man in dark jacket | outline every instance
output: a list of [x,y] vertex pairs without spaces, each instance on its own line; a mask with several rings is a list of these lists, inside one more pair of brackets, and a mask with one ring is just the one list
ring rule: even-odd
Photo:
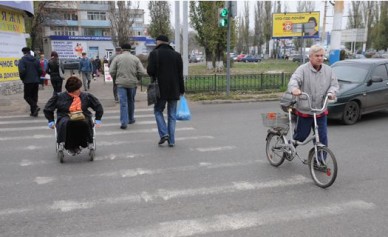
[[[160,96],[154,106],[154,113],[158,128],[160,138],[159,145],[161,145],[167,141],[170,147],[174,147],[175,143],[175,132],[176,118],[177,102],[182,94],[183,95],[185,91],[184,87],[183,72],[183,63],[181,55],[177,52],[169,45],[169,41],[167,36],[161,35],[156,38],[156,48],[150,53],[147,70],[148,74],[153,78],[153,80],[157,79],[160,91]],[[167,102],[167,112],[168,122],[167,127],[163,114]]]
[[40,79],[40,75],[42,74],[42,70],[40,66],[39,61],[30,54],[31,50],[27,47],[23,47],[22,51],[24,55],[19,62],[18,67],[20,79],[21,79],[24,85],[24,98],[30,107],[30,116],[37,117],[40,110],[37,104],[38,100],[38,94]]

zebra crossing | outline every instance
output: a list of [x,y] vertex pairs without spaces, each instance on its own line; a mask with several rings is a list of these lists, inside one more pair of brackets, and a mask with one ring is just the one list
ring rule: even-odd
[[[94,162],[88,162],[86,149],[79,156],[71,157],[65,154],[65,163],[61,164],[56,160],[54,132],[46,126],[47,122],[43,117],[33,118],[22,116],[0,116],[0,140],[1,144],[0,175],[0,223],[0,236],[172,236],[260,236],[257,230],[288,222],[309,222],[316,219],[335,218],[342,215],[352,215],[356,213],[370,213],[376,210],[376,204],[368,200],[356,199],[333,202],[329,197],[318,203],[299,199],[309,193],[317,190],[307,172],[288,172],[285,168],[280,176],[278,171],[270,168],[264,156],[251,156],[252,151],[246,150],[246,141],[240,140],[226,143],[216,130],[201,127],[195,120],[176,123],[176,147],[157,146],[158,138],[156,124],[151,109],[137,109],[136,114],[136,123],[128,126],[127,130],[119,130],[119,111],[115,110],[105,111],[102,128],[96,130],[97,151]],[[284,197],[291,198],[293,202],[288,205],[283,205]],[[262,150],[257,152],[264,154]]]

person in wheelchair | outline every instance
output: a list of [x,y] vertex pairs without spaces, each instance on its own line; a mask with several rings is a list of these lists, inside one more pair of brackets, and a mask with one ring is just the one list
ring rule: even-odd
[[[93,126],[100,127],[103,113],[103,108],[99,100],[92,94],[85,92],[81,92],[82,82],[77,76],[72,76],[67,79],[65,86],[66,91],[52,96],[45,105],[44,114],[48,122],[48,127],[52,129],[57,128],[57,142],[59,145],[59,149],[66,149],[70,155],[80,154],[82,148],[86,148],[93,149]],[[92,108],[95,112],[95,123],[92,119],[92,114],[87,108]],[[54,118],[54,111],[57,110],[57,119],[55,125]]]

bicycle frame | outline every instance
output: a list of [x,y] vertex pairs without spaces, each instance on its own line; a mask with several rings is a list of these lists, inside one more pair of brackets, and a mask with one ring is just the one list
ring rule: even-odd
[[[303,162],[301,163],[307,164],[307,160],[301,159],[297,153],[295,145],[307,145],[310,141],[315,140],[314,147],[315,157],[317,164],[321,164],[321,162],[324,162],[324,158],[320,161],[318,158],[318,154],[317,147],[324,147],[324,144],[320,143],[319,136],[317,120],[317,114],[323,112],[327,105],[328,101],[328,93],[326,96],[322,108],[317,109],[311,107],[311,101],[310,96],[306,93],[302,92],[301,96],[306,96],[307,98],[310,109],[313,113],[314,128],[313,133],[306,138],[305,141],[301,142],[293,139],[294,129],[292,125],[292,120],[291,113],[294,105],[297,101],[295,100],[287,109],[288,112],[289,128],[286,132],[282,134],[286,141],[289,141],[288,144],[281,145],[283,150],[290,155],[290,161],[296,156]],[[284,135],[289,131],[291,131],[289,134],[287,140],[287,135]]]

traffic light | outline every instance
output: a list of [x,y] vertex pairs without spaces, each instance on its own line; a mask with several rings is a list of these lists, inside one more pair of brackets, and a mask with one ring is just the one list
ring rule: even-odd
[[229,13],[228,8],[219,8],[219,16],[218,23],[219,27],[227,27],[228,25],[229,17]]

